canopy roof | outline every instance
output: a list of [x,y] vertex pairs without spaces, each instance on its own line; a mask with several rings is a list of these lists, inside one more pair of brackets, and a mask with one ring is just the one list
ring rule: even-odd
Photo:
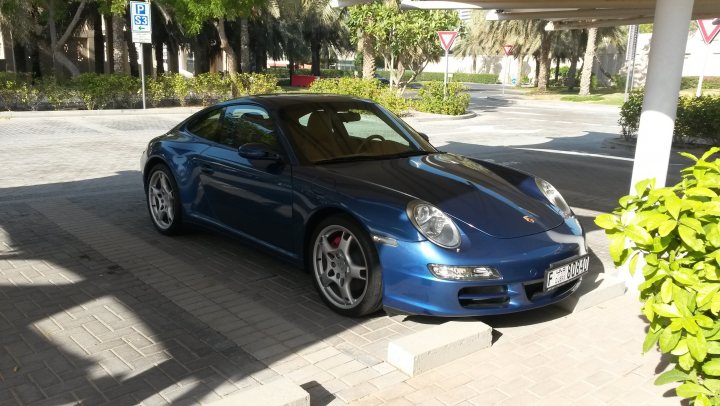
[[[487,18],[491,20],[504,20],[537,19],[551,21],[553,29],[567,29],[585,27],[596,27],[640,24],[653,22],[656,4],[655,0],[485,0],[444,1],[440,0],[402,0],[401,7],[405,9],[480,9],[489,11]],[[695,0],[692,19],[707,19],[720,17],[720,0]],[[333,0],[336,6],[341,7],[371,2],[371,0]]]

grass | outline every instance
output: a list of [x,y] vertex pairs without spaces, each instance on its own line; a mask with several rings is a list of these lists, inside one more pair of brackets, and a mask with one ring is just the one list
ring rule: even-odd
[[549,100],[598,104],[621,106],[624,102],[624,93],[618,92],[614,89],[605,88],[593,90],[591,95],[587,96],[580,96],[577,94],[578,90],[570,91],[564,87],[562,88],[551,88],[544,92],[539,92],[534,89],[526,93],[527,98],[542,100]]

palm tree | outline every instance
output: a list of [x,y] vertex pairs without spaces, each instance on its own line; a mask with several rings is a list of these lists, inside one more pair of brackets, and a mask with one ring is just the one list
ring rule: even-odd
[[619,48],[623,46],[626,33],[625,29],[621,27],[606,27],[604,28],[592,28],[588,29],[588,36],[583,65],[579,95],[586,96],[590,94],[591,90],[592,69],[596,58],[596,53],[598,42],[602,40]]

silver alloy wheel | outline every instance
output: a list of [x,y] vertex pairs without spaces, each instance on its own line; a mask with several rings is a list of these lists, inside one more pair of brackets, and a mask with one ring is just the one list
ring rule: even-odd
[[343,309],[351,309],[357,306],[364,298],[368,287],[368,275],[366,255],[356,236],[346,228],[338,225],[332,225],[323,229],[318,235],[314,244],[313,253],[313,261],[314,275],[323,294],[334,306]]
[[167,230],[172,226],[175,215],[174,210],[175,195],[169,177],[161,170],[156,170],[152,175],[148,184],[148,189],[147,196],[151,213],[153,220],[158,227],[163,230]]

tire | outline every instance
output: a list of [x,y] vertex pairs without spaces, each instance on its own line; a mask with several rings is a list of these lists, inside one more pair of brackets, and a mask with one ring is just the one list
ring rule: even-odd
[[176,182],[172,174],[166,165],[162,164],[157,164],[150,169],[145,186],[145,191],[146,201],[151,220],[156,229],[161,233],[167,235],[175,235],[180,233],[183,227],[182,220],[182,207],[179,195],[179,190]]
[[326,218],[318,224],[312,235],[306,256],[312,280],[322,300],[334,311],[345,316],[358,317],[377,312],[382,306],[382,273],[377,252],[366,231],[348,216],[338,215]]

